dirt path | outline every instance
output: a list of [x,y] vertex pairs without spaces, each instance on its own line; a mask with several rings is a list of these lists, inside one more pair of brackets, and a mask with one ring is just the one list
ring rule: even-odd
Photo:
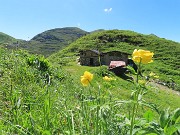
[[149,85],[159,89],[162,90],[167,91],[167,93],[172,93],[180,96],[180,91],[176,91],[171,89],[166,86],[153,82],[149,82]]

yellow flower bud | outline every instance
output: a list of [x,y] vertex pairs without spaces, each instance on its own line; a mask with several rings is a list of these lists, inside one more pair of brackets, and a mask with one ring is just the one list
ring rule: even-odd
[[102,78],[104,79],[102,80],[108,81],[115,80],[113,78],[106,76]]

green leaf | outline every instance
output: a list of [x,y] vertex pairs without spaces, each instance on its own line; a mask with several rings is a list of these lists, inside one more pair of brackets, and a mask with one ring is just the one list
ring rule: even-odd
[[180,129],[180,123],[178,123],[174,125],[179,131]]
[[173,116],[172,117],[172,123],[176,123],[177,120],[180,116],[180,108],[177,108],[174,112]]
[[164,129],[166,125],[167,125],[169,120],[170,120],[169,117],[169,115],[168,110],[164,110],[164,112],[163,110],[160,116],[160,126]]
[[124,104],[129,104],[134,102],[131,100],[127,101],[129,100],[120,100],[119,102],[118,100],[114,106],[118,106]]
[[173,126],[168,127],[166,130],[166,135],[173,135],[173,133],[174,133],[179,129],[175,128],[177,127],[173,125]]
[[151,122],[153,120],[154,116],[153,112],[150,110],[149,110],[145,112],[144,117],[148,122]]
[[147,107],[152,108],[150,109],[155,110],[159,115],[160,113],[156,104],[150,103],[146,103],[145,101],[141,101],[140,104]]
[[136,75],[137,74],[133,67],[132,67],[128,65],[127,68],[132,74]]

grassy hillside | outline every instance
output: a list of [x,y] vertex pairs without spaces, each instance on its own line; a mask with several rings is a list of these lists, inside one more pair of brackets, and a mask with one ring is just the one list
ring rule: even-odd
[[6,43],[6,44],[16,41],[16,39],[4,33],[0,32],[0,44]]
[[31,41],[26,42],[22,42],[19,46],[27,50],[32,53],[37,54],[41,54],[45,56],[48,56],[55,52],[56,52],[61,49],[68,45],[77,39],[89,33],[85,31],[75,27],[67,27],[63,28],[59,28],[48,30],[37,35],[30,40]]
[[[130,53],[136,48],[147,49],[155,53],[155,58],[153,63],[145,65],[141,68],[146,69],[142,74],[145,75],[152,71],[159,75],[161,79],[168,80],[171,76],[178,84],[179,71],[178,66],[178,62],[179,43],[162,39],[152,35],[144,35],[129,31],[111,30],[113,31],[106,31],[96,32],[80,38],[61,51],[53,55],[47,59],[41,56],[30,54],[17,48],[13,50],[0,48],[0,134],[5,135],[11,134],[34,135],[73,135],[77,134],[112,135],[120,134],[125,135],[140,135],[144,134],[159,135],[165,134],[172,135],[179,135],[180,127],[179,128],[180,120],[180,100],[179,95],[163,88],[156,87],[153,78],[148,81],[143,80],[144,78],[139,76],[139,81],[128,81],[116,76],[112,73],[108,71],[106,66],[97,67],[81,66],[76,63],[78,51],[84,49],[99,49],[103,51],[118,50]],[[35,45],[41,42],[38,37],[36,40],[30,41],[28,44]],[[104,79],[105,74],[110,80]],[[84,86],[84,79],[88,86]],[[21,44],[26,41],[20,41]],[[135,78],[137,75],[131,75]],[[27,47],[25,43],[23,47]]]
[[[60,63],[64,63],[61,61],[65,61],[69,56],[73,56],[78,55],[79,50],[88,49],[97,49],[101,51],[108,51],[115,50],[125,52],[132,54],[133,50],[136,49],[146,49],[151,51],[154,52],[154,63],[150,64],[151,65],[146,66],[146,73],[144,74],[148,75],[151,70],[156,73],[160,76],[160,80],[164,82],[167,85],[171,85],[169,84],[173,81],[171,80],[175,81],[176,85],[176,90],[180,90],[180,60],[179,62],[180,56],[179,54],[180,50],[180,43],[179,43],[161,38],[158,37],[152,34],[150,35],[145,35],[131,31],[119,30],[108,30],[106,31],[96,32],[83,37],[77,40],[67,47],[61,51],[57,53],[52,55],[49,59],[53,62],[55,63],[59,62]],[[62,57],[67,57],[63,60]],[[67,62],[63,62],[66,63],[67,65]]]
[[[128,134],[131,128],[132,112],[134,103],[138,103],[139,107],[136,111],[137,115],[135,121],[134,131],[142,135],[142,131],[147,129],[149,133],[154,133],[153,129],[158,130],[159,134],[157,135],[165,134],[170,131],[161,124],[168,121],[168,126],[174,123],[180,122],[178,119],[180,117],[177,109],[175,114],[166,112],[166,117],[169,113],[168,119],[162,119],[160,122],[160,118],[164,116],[164,110],[170,107],[169,112],[171,112],[179,107],[180,101],[178,95],[166,91],[162,91],[155,87],[145,86],[137,87],[144,90],[144,93],[138,97],[139,101],[133,100],[133,93],[136,93],[136,85],[132,82],[126,81],[114,75],[107,71],[106,67],[91,67],[76,65],[78,64],[74,61],[65,66],[56,67],[43,57],[29,54],[27,52],[19,50],[9,50],[0,48],[0,128],[0,134],[4,135],[11,134],[20,134],[27,135],[34,134],[39,135],[62,134],[66,135],[73,134],[102,134],[106,135],[121,134]],[[86,87],[83,86],[80,81],[85,70],[88,71],[94,75],[90,85]],[[104,81],[101,75],[102,71],[115,80],[109,81]],[[173,133],[177,130],[173,128]],[[139,99],[143,97],[143,100]]]

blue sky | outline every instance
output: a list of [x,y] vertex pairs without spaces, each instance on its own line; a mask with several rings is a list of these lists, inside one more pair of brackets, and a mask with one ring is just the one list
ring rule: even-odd
[[160,37],[175,41],[180,42],[180,0],[0,0],[0,31],[16,38],[21,39],[29,40],[34,36],[44,31],[55,28],[70,27],[78,27],[82,29],[87,31],[91,31],[99,29],[117,29],[130,30],[144,34],[154,34]]

